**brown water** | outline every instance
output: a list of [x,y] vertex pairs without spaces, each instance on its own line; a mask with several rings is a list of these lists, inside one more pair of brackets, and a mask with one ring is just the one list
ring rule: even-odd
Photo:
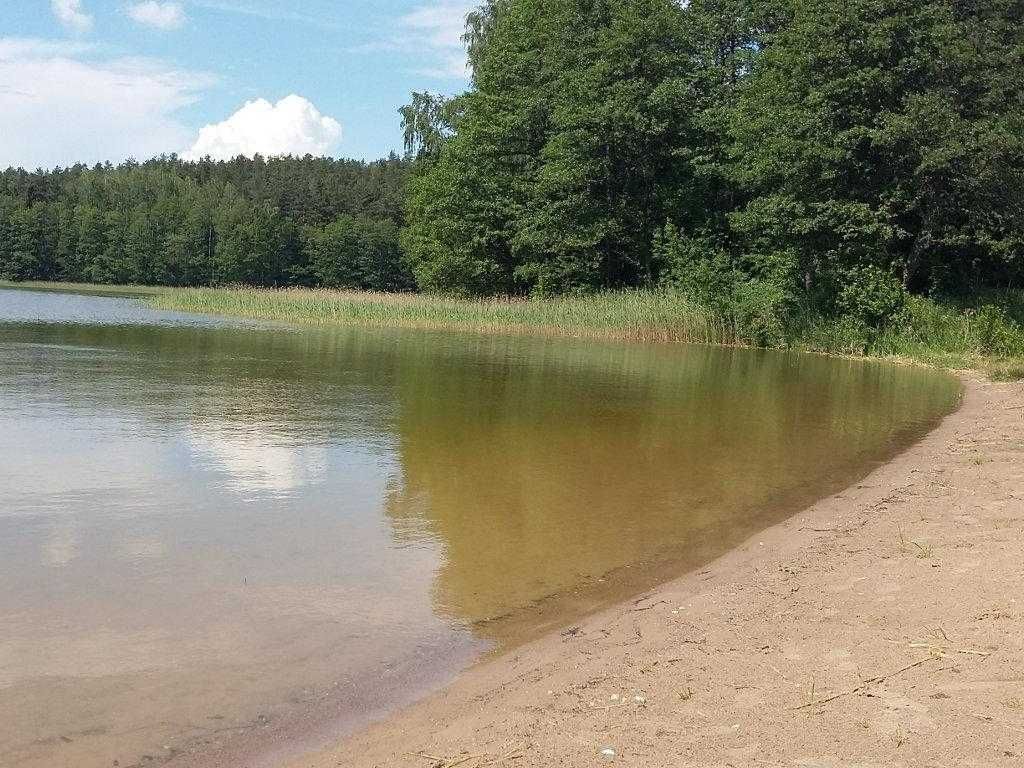
[[278,748],[331,737],[440,683],[476,656],[706,560],[824,494],[844,487],[927,431],[958,402],[959,385],[948,376],[915,368],[745,350],[355,330],[302,330],[150,311],[132,300],[0,290],[0,765],[37,768],[148,765],[266,741]]

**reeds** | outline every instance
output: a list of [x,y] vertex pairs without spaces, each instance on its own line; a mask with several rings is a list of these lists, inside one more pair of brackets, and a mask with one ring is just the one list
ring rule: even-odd
[[305,323],[452,330],[488,333],[517,333],[574,337],[611,338],[651,341],[735,344],[742,342],[733,322],[680,294],[662,291],[630,291],[545,299],[496,298],[492,299],[464,299],[416,294],[394,294],[302,289],[265,290],[244,287],[221,289],[177,289],[148,299],[152,306],[163,309]]
[[[411,293],[394,294],[318,289],[261,289],[243,287],[158,289],[144,299],[155,308],[200,313],[323,325],[407,328],[662,342],[753,345],[759,337],[755,330],[744,326],[745,313],[711,308],[681,293],[663,290],[633,290],[548,298],[511,298],[467,299]],[[842,355],[881,357],[949,368],[976,368],[998,379],[1024,378],[1024,328],[1021,321],[1024,293],[1007,294],[996,304],[967,308],[923,298],[911,298],[903,316],[884,330],[873,331],[843,319],[795,311],[784,324],[784,347]]]

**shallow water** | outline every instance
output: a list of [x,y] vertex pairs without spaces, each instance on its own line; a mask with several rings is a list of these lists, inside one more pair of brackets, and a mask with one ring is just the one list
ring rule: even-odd
[[158,763],[256,735],[303,712],[321,711],[316,738],[326,738],[436,686],[482,651],[521,639],[714,556],[819,497],[852,482],[926,432],[959,401],[959,384],[946,375],[916,368],[760,351],[387,331],[302,329],[151,311],[131,299],[0,290],[0,736],[0,766],[91,767]]

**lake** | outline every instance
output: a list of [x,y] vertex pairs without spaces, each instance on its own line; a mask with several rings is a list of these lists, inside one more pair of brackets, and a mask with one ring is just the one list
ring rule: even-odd
[[925,434],[959,403],[960,386],[951,376],[921,368],[757,350],[376,330],[302,328],[152,311],[133,299],[0,289],[0,753],[0,766],[84,768],[139,765],[272,764],[274,757],[323,743],[444,683],[481,654],[507,648],[707,561],[819,498],[848,486]]

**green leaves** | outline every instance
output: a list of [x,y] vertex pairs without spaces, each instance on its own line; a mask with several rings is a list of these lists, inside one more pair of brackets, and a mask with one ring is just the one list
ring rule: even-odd
[[[548,0],[497,0],[486,5],[472,32],[473,89],[458,100],[461,108],[455,136],[446,142],[435,160],[423,164],[410,186],[405,243],[422,288],[466,292],[559,293],[653,283],[656,277],[652,253],[652,234],[671,214],[685,167],[687,68],[684,10],[670,0]],[[456,282],[442,285],[439,273]]]

